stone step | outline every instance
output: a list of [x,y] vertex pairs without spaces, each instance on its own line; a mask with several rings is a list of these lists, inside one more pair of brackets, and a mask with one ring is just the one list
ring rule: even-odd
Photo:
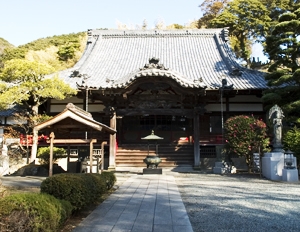
[[[144,167],[147,165],[142,161],[148,155],[156,155],[156,148],[154,144],[150,144],[149,149],[147,144],[123,144],[118,147],[116,157],[116,167]],[[158,166],[165,167],[172,167],[180,165],[192,165],[194,161],[194,149],[193,145],[188,145],[166,144],[158,144],[158,154],[162,161]]]

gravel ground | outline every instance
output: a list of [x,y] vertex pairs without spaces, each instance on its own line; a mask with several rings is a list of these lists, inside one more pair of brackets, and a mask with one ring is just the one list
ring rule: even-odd
[[300,182],[295,183],[287,182],[279,182],[267,180],[256,175],[242,174],[226,175],[191,173],[182,173],[175,176],[180,193],[190,219],[194,232],[207,231],[253,231],[257,232],[262,231],[300,231]]

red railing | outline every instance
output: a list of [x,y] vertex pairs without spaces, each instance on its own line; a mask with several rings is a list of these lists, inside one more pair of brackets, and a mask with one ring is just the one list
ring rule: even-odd
[[[33,136],[31,135],[25,135],[21,134],[20,137],[20,141],[21,145],[26,146],[26,145],[31,146],[32,146],[33,142]],[[49,137],[46,135],[42,135],[38,136],[38,144],[46,144]]]
[[[212,135],[200,136],[199,142],[201,143],[199,144],[209,144],[213,145],[217,144],[221,144],[225,141],[222,141],[222,135],[218,134],[214,135]],[[182,143],[193,143],[193,138],[191,138],[190,141],[188,137],[187,137],[180,137],[179,141],[177,142]]]
[[223,143],[222,136],[221,134],[216,134],[218,135],[210,135],[204,136],[200,136],[200,144],[221,144]]

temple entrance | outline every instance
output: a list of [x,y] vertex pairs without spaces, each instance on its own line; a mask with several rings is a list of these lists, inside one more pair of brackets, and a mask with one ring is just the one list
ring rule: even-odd
[[119,135],[119,143],[129,144],[136,143],[147,143],[140,138],[147,136],[153,129],[156,134],[164,138],[164,140],[160,143],[169,144],[177,144],[184,141],[189,143],[192,136],[193,121],[185,116],[159,115],[144,115],[140,116],[126,116],[122,118],[122,131]]

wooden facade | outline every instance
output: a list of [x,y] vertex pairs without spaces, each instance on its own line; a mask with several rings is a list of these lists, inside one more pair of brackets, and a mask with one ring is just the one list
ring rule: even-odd
[[150,134],[153,129],[156,135],[165,138],[160,142],[160,155],[163,159],[162,166],[171,166],[185,164],[199,167],[204,157],[215,158],[215,147],[224,143],[222,136],[222,126],[227,118],[236,115],[243,114],[252,115],[264,118],[265,114],[261,100],[262,91],[268,87],[262,73],[240,66],[233,57],[224,35],[224,29],[215,30],[169,31],[133,31],[129,32],[101,31],[88,31],[89,38],[86,51],[80,61],[71,69],[62,72],[58,75],[68,83],[78,89],[78,96],[62,101],[52,100],[48,102],[48,113],[53,114],[60,112],[66,103],[71,102],[75,105],[91,113],[94,119],[108,125],[118,133],[105,138],[109,145],[108,158],[108,167],[113,168],[124,166],[143,166],[142,159],[145,154],[145,142],[141,138]]

